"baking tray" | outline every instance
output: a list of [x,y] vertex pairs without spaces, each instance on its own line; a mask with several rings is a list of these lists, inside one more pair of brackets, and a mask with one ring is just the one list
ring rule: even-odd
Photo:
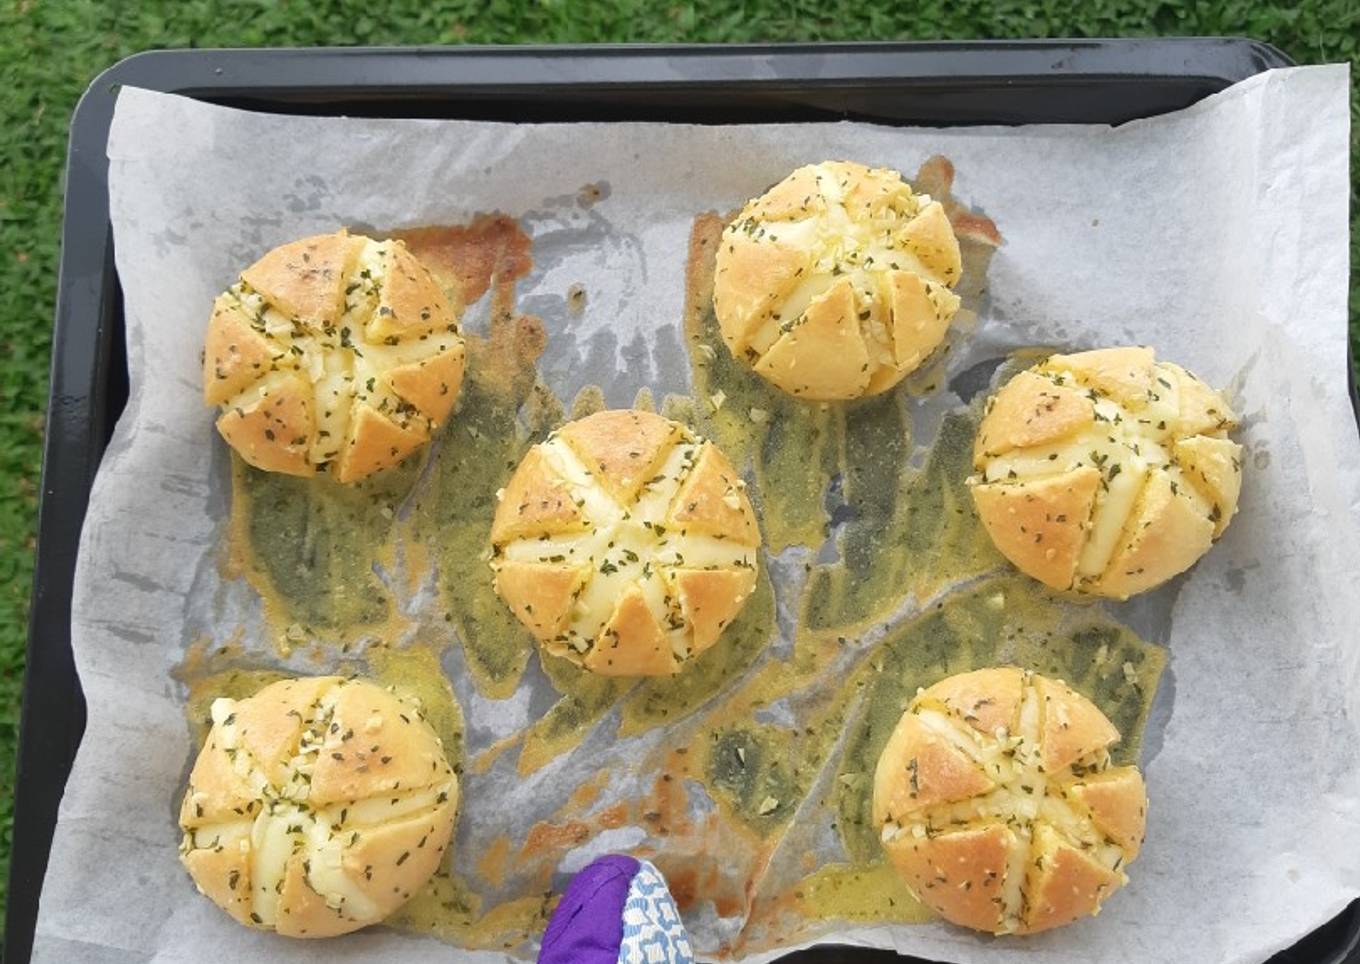
[[[1197,39],[839,44],[835,45],[391,48],[157,51],[130,57],[97,76],[78,105],[71,126],[35,575],[30,621],[4,960],[17,964],[30,958],[35,919],[59,802],[85,722],[85,706],[70,649],[70,600],[80,529],[96,469],[127,396],[122,300],[114,265],[108,211],[106,142],[117,91],[122,84],[172,92],[234,107],[284,113],[540,121],[631,120],[721,123],[856,119],[889,124],[950,125],[1055,122],[1112,124],[1180,109],[1255,73],[1293,63],[1270,45],[1243,39]],[[1360,964],[1360,905],[1358,900],[1345,913],[1273,960],[1274,964]],[[880,952],[831,947],[788,956],[798,963],[915,961]]]

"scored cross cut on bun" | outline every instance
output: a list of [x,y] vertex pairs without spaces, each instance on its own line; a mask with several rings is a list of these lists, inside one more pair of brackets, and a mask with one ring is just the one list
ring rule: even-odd
[[960,301],[951,289],[961,277],[960,246],[942,204],[916,192],[894,170],[830,161],[800,168],[747,206],[724,231],[716,259],[714,305],[723,339],[735,357],[745,360],[757,373],[790,394],[811,400],[844,400],[884,392],[920,366],[942,342]]
[[567,424],[527,453],[500,494],[491,534],[496,591],[549,653],[567,658],[593,672],[610,676],[655,676],[676,673],[691,658],[712,647],[755,589],[760,536],[744,483],[715,445],[698,437],[678,423],[644,411],[612,409]]
[[1054,356],[1013,378],[989,402],[974,444],[974,477],[969,480],[978,515],[997,548],[1021,570],[1051,587],[1123,599],[1157,585],[1192,566],[1223,532],[1237,509],[1241,483],[1241,446],[1227,437],[1238,421],[1223,397],[1177,364],[1157,361],[1150,348],[1128,347]]
[[429,441],[435,429],[447,419],[459,394],[466,352],[457,324],[461,308],[399,240],[378,241],[342,231],[283,244],[243,271],[238,281],[216,299],[208,328],[203,361],[204,401],[221,409],[217,430],[247,463],[263,470],[305,476],[329,465],[340,482],[354,482],[399,463]]
[[1112,767],[1108,749],[1121,735],[1094,704],[1061,682],[1012,667],[981,670],[949,677],[918,693],[898,723],[881,754],[875,772],[872,817],[889,860],[915,895],[949,922],[992,933],[1032,933],[1057,927],[1098,912],[1105,898],[1128,882],[1124,869],[1137,856],[1144,837],[1147,800],[1142,777],[1136,766]]
[[212,706],[213,725],[192,770],[180,812],[181,859],[200,890],[240,923],[277,931],[280,935],[310,938],[343,934],[382,920],[415,893],[437,869],[451,837],[458,800],[458,783],[438,738],[416,706],[371,683],[335,676],[280,680],[245,700],[217,699]]

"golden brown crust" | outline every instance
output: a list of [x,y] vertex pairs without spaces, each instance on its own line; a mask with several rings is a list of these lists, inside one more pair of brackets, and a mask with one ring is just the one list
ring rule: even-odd
[[501,493],[491,531],[491,541],[497,545],[519,538],[579,531],[584,527],[585,521],[567,486],[549,464],[541,448],[534,446],[524,457]]
[[[991,399],[974,445],[975,478],[969,480],[981,520],[998,549],[1021,570],[1052,587],[1122,599],[1151,588],[1192,566],[1221,534],[1236,511],[1241,487],[1241,448],[1226,436],[1236,419],[1218,394],[1173,364],[1156,361],[1151,348],[1127,347],[1053,356],[1035,368],[1018,374]],[[1089,502],[1077,505],[1075,492],[1062,492],[1063,481],[1080,476],[1096,487]],[[1068,505],[1044,504],[1057,494],[1066,496]],[[1039,528],[1063,516],[1069,526]]]
[[1158,584],[1192,566],[1211,546],[1214,536],[1214,521],[1174,488],[1175,483],[1165,475],[1155,474],[1146,482],[1125,526],[1122,539],[1101,579],[1102,593],[1123,600]]
[[229,408],[217,420],[217,430],[248,464],[263,470],[301,476],[310,476],[316,471],[307,457],[315,432],[312,389],[306,379],[298,374],[291,374],[271,381],[266,393],[249,402]]
[[1164,362],[1161,366],[1174,374],[1180,402],[1178,429],[1182,435],[1212,435],[1230,430],[1237,427],[1238,419],[1234,411],[1221,394],[1188,371],[1174,363]]
[[277,933],[283,936],[298,938],[321,938],[341,935],[355,930],[361,923],[328,906],[324,898],[313,889],[308,879],[303,855],[298,851],[288,861],[279,894],[279,914],[276,926]]
[[960,299],[951,290],[938,285],[933,287],[918,275],[904,271],[894,271],[889,276],[889,301],[891,310],[893,351],[898,370],[894,375],[898,379],[917,367],[942,341],[949,324],[959,307]]
[[1035,675],[1033,679],[1040,706],[1042,759],[1045,772],[1056,774],[1078,761],[1105,748],[1119,740],[1119,732],[1102,712],[1088,699],[1061,682]]
[[1019,483],[976,484],[970,489],[979,515],[992,541],[1003,554],[1028,574],[1054,589],[1066,589],[1072,585],[1085,537],[1085,527],[1090,517],[1102,476],[1095,468],[1084,466],[1063,475]]
[[994,823],[927,837],[906,837],[887,842],[885,848],[892,864],[921,901],[946,919],[963,926],[986,931],[998,930],[1002,922],[1000,893],[1005,879],[1009,854],[1021,844],[1004,824]]
[[564,632],[576,594],[589,576],[589,568],[555,563],[504,562],[495,573],[495,590],[525,626],[540,640],[550,641]]
[[758,545],[760,540],[753,510],[746,494],[744,483],[719,449],[710,442],[703,442],[695,464],[678,490],[667,518],[668,524],[693,532],[729,539],[746,546]]
[[[264,470],[305,476],[328,466],[340,482],[353,482],[396,465],[427,441],[452,410],[463,376],[465,349],[457,330],[458,311],[429,272],[398,240],[381,242],[341,232],[281,245],[241,273],[241,282],[216,300],[205,340],[203,370],[205,403],[222,407],[218,430],[249,464]],[[282,390],[290,398],[283,422],[268,410]],[[261,394],[270,399],[262,410]]]
[[237,739],[249,748],[249,755],[271,783],[280,785],[286,782],[284,766],[295,751],[302,728],[323,694],[341,681],[340,677],[328,676],[282,680],[264,687],[250,699],[238,702],[234,711]]
[[666,572],[668,583],[679,602],[683,615],[691,626],[693,654],[697,655],[709,649],[740,610],[754,588],[757,576],[755,569],[729,569],[711,570],[673,569]]
[[1218,538],[1236,513],[1241,491],[1241,446],[1227,438],[1214,438],[1200,435],[1176,441],[1172,452],[1185,477],[1209,503],[1214,526],[1213,537]]
[[779,337],[755,366],[755,370],[790,394],[812,400],[830,400],[857,396],[863,393],[870,380],[868,354],[857,318],[853,289],[849,279],[842,279],[811,302],[800,322]]
[[605,676],[668,675],[714,643],[753,591],[759,534],[743,482],[716,446],[695,437],[681,425],[646,411],[604,411],[563,427],[527,453],[504,490],[491,531],[494,585],[508,607],[547,651]]
[[386,241],[384,245],[383,265],[384,279],[377,307],[366,326],[367,338],[374,343],[381,343],[389,339],[405,339],[456,326],[457,316],[444,291],[426,267],[410,253],[402,241]]
[[205,404],[221,405],[238,395],[270,368],[275,359],[275,353],[261,333],[254,328],[249,314],[234,296],[223,294],[216,299],[205,343],[203,373]]
[[974,465],[980,469],[987,459],[1013,450],[1057,441],[1074,435],[1093,425],[1094,409],[1090,399],[1076,390],[1059,385],[1029,369],[1015,376],[997,393],[979,427],[974,447]]
[[215,903],[239,923],[251,926],[251,887],[249,849],[239,844],[247,842],[243,840],[218,847],[191,850],[183,856],[183,860],[199,891]]
[[282,245],[273,249],[241,273],[241,278],[252,289],[293,317],[315,324],[333,322],[340,315],[344,297],[344,287],[365,240],[342,231],[335,234],[315,236]]
[[789,394],[815,401],[846,400],[887,390],[923,363],[942,341],[960,302],[946,286],[956,283],[962,270],[958,242],[943,206],[913,192],[896,171],[848,162],[829,161],[799,169],[747,205],[725,230],[717,252],[713,305],[723,338],[733,355]]
[[327,744],[317,758],[311,775],[309,801],[316,806],[378,797],[429,785],[452,776],[440,746],[430,738],[429,728],[413,708],[388,691],[373,685],[345,685],[338,688]]
[[1093,822],[1105,835],[1122,849],[1128,861],[1134,859],[1140,851],[1146,829],[1147,796],[1143,778],[1136,767],[1127,766],[1109,770],[1071,785],[1067,790],[1068,797],[1086,808]]
[[940,202],[931,202],[904,228],[903,237],[906,245],[927,270],[931,271],[941,283],[952,286],[961,277],[961,255],[957,238]]
[[414,893],[437,867],[451,835],[458,798],[457,782],[437,737],[415,707],[374,684],[331,676],[280,681],[241,701],[219,700],[213,705],[214,725],[193,771],[181,813],[183,862],[200,889],[241,923],[273,929],[284,936],[321,937],[345,933],[380,920]]
[[1121,869],[1136,857],[1145,829],[1146,791],[1136,767],[1110,768],[1107,748],[1120,735],[1095,705],[1060,682],[1009,666],[958,674],[917,693],[880,753],[874,780],[871,818],[892,864],[918,898],[955,924],[998,933],[1025,933],[1052,928],[1098,911],[1102,901],[1126,881]]
[[919,693],[911,705],[922,707],[937,707],[949,712],[980,733],[991,735],[1000,727],[1011,733],[1016,732],[1023,690],[1023,671],[1014,667],[992,667],[950,676]]
[[1056,832],[1046,825],[1039,825],[1036,831],[1035,849],[1039,858],[1032,863],[1027,884],[1030,906],[1020,933],[1033,934],[1068,924],[1098,911],[1101,901],[1121,885],[1121,877],[1060,840]]
[[609,676],[671,675],[679,669],[674,653],[638,586],[632,584],[619,600],[612,616],[597,643],[585,657],[584,666],[597,674]]
[[679,424],[650,412],[628,409],[602,411],[565,425],[559,433],[598,482],[622,504],[632,500],[645,481],[653,477],[672,444],[682,436],[683,430]]
[[1083,385],[1111,397],[1124,404],[1140,404],[1146,400],[1154,384],[1154,354],[1151,348],[1139,346],[1093,350],[1069,355],[1055,354],[1044,363],[1043,369],[1052,372],[1069,372]]
[[885,820],[904,821],[912,814],[933,806],[965,799],[987,792],[995,785],[967,755],[928,726],[914,712],[903,715],[879,758],[875,773],[874,816],[877,823]]
[[460,343],[450,349],[425,359],[389,370],[386,376],[388,383],[395,393],[413,405],[436,427],[442,425],[447,418],[457,398],[463,377],[465,364],[465,347]]
[[355,406],[350,429],[350,438],[343,450],[335,471],[336,479],[343,483],[353,482],[400,463],[426,443],[429,437],[426,431],[403,427],[370,405],[362,403]]
[[179,815],[179,823],[186,829],[227,822],[240,818],[254,804],[255,794],[247,779],[236,771],[218,733],[214,730],[209,735],[191,771]]
[[715,275],[714,303],[722,337],[734,355],[741,356],[755,332],[806,271],[811,259],[806,251],[783,242],[760,243],[748,235],[725,236],[722,242],[721,264]]
[[391,821],[373,829],[365,829],[358,841],[344,852],[341,865],[347,875],[378,904],[378,917],[385,917],[408,900],[438,867],[452,832],[454,801],[450,800],[427,813],[405,820]]
[[[749,210],[751,215],[761,221],[785,221],[808,216],[812,212],[826,207],[819,180],[819,165],[807,165],[796,170],[751,203]],[[831,167],[835,162],[828,162],[824,167]]]

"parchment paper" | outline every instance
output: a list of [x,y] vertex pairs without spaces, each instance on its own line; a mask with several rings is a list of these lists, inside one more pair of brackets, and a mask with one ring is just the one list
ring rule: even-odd
[[[95,483],[81,543],[71,630],[90,720],[64,799],[42,899],[35,956],[41,961],[475,959],[435,942],[378,929],[323,943],[293,943],[240,928],[195,892],[176,860],[175,803],[190,755],[181,688],[168,673],[213,614],[259,608],[243,583],[223,584],[217,568],[229,483],[224,449],[200,400],[199,352],[211,297],[271,245],[341,225],[453,224],[494,209],[519,217],[535,239],[536,270],[520,285],[521,306],[542,316],[550,334],[542,375],[561,398],[598,381],[612,405],[627,405],[640,386],[683,391],[689,370],[679,339],[686,237],[697,212],[731,210],[800,164],[837,156],[912,172],[929,154],[945,153],[957,166],[956,196],[993,217],[1007,240],[990,263],[990,294],[974,337],[994,354],[1016,345],[1142,343],[1235,392],[1247,454],[1242,510],[1221,542],[1182,583],[1154,638],[1170,647],[1170,668],[1142,759],[1153,802],[1146,846],[1124,889],[1097,920],[1027,940],[981,938],[941,924],[843,929],[829,938],[956,960],[1259,962],[1338,912],[1360,889],[1360,448],[1346,387],[1348,71],[1336,66],[1267,72],[1177,114],[1118,127],[1070,126],[920,130],[849,124],[761,126],[539,125],[285,117],[239,112],[130,88],[121,93],[108,147],[117,265],[125,296],[131,397]],[[474,751],[502,726],[526,721],[527,703],[478,700],[456,679]],[[488,804],[468,781],[454,860],[471,867]],[[569,313],[563,295],[578,281],[589,291],[586,311]],[[603,183],[606,196],[588,210],[575,200],[584,184]]]

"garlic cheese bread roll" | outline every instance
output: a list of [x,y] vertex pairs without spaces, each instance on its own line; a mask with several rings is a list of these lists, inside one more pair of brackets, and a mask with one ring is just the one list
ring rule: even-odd
[[406,901],[437,869],[452,834],[459,787],[439,740],[416,707],[371,683],[334,677],[280,680],[245,700],[216,699],[211,708],[213,725],[193,768],[180,812],[182,860],[200,890],[239,922],[293,937],[324,937],[346,933],[381,920]]
[[960,247],[941,203],[913,191],[895,170],[831,161],[800,168],[760,197],[749,202],[724,232],[716,263],[714,305],[722,336],[734,355],[748,362],[758,373],[791,395],[814,400],[851,399],[887,390],[916,368],[940,345],[960,300],[950,289],[961,277]]
[[1144,836],[1147,799],[1141,773],[1133,766],[1111,767],[1108,749],[1121,735],[1094,704],[1062,683],[1015,668],[994,668],[952,676],[917,694],[897,725],[880,756],[875,775],[872,815],[891,863],[920,901],[954,924],[994,933],[1032,933],[1058,927],[1099,911],[1102,901],[1128,881],[1123,870],[1137,855]]
[[217,298],[209,324],[203,362],[205,403],[221,408],[217,430],[247,463],[264,470],[304,476],[330,465],[337,480],[350,483],[397,464],[424,445],[453,408],[463,378],[465,350],[457,322],[461,306],[453,303],[424,266],[398,241],[379,241],[341,231],[281,245],[242,272],[239,281]]
[[975,442],[972,496],[981,519],[997,548],[1021,570],[1049,586],[1123,599],[1155,586],[1192,566],[1222,533],[1236,511],[1241,483],[1241,447],[1227,437],[1237,418],[1222,396],[1178,365],[1157,361],[1150,348],[1126,347],[1055,356],[1015,377],[990,400]]
[[718,448],[677,423],[644,411],[612,410],[569,423],[527,453],[501,493],[491,532],[496,591],[548,652],[607,676],[655,676],[677,673],[686,661],[713,646],[755,587],[760,536],[744,484]]

